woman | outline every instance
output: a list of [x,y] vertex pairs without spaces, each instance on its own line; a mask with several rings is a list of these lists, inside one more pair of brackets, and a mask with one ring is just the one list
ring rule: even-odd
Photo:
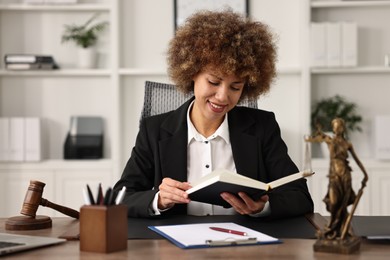
[[275,65],[276,57],[276,50],[273,37],[266,25],[259,22],[251,21],[231,11],[217,12],[203,11],[192,16],[177,31],[169,46],[168,55],[169,74],[179,89],[185,92],[194,92],[194,97],[174,111],[147,118],[141,124],[135,146],[121,178],[115,186],[116,191],[126,185],[127,190],[124,202],[128,207],[129,216],[149,217],[164,214],[187,214],[196,215],[219,214],[240,214],[254,216],[288,217],[298,215],[313,211],[313,204],[304,179],[292,182],[257,200],[253,200],[242,191],[238,196],[225,192],[220,195],[233,207],[226,209],[218,206],[190,201],[186,192],[191,186],[191,182],[217,169],[222,168],[266,182],[297,172],[297,168],[288,155],[287,148],[280,135],[280,130],[273,113],[264,111],[236,106],[239,101],[244,98],[256,99],[262,94],[267,92],[276,75]]

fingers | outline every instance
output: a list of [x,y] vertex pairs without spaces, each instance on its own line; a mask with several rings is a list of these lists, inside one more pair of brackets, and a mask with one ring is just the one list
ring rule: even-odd
[[220,195],[238,212],[238,213],[243,215],[250,214],[255,214],[261,212],[264,208],[265,204],[268,200],[269,199],[268,195],[266,195],[262,196],[259,200],[255,201],[245,193],[244,192],[240,192],[238,193],[239,197],[236,196],[232,194],[225,192]]
[[165,209],[173,206],[174,204],[179,203],[189,203],[190,201],[188,197],[188,195],[185,191],[192,187],[186,182],[181,182],[174,180],[170,178],[164,178],[162,182],[159,187],[159,198],[158,205],[159,209]]

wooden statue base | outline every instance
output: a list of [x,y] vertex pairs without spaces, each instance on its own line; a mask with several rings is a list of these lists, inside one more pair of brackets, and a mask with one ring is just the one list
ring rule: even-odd
[[321,238],[317,240],[313,247],[314,251],[321,252],[348,254],[351,254],[357,251],[359,251],[361,241],[359,237],[349,237],[349,238],[342,240],[337,239],[333,240],[332,240]]
[[52,222],[51,218],[47,216],[37,215],[35,218],[26,216],[19,216],[11,217],[6,220],[5,227],[6,230],[33,230],[51,228],[52,226]]

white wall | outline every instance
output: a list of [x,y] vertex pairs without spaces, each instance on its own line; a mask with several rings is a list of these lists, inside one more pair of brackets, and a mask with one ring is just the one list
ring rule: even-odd
[[[125,20],[121,33],[124,44],[121,48],[123,55],[122,66],[131,67],[156,69],[162,71],[166,71],[165,54],[169,40],[173,37],[174,32],[173,15],[173,1],[169,0],[160,1],[148,0],[141,1],[122,1],[123,5],[121,12],[128,14],[123,16]],[[277,36],[279,47],[278,51],[279,55],[278,68],[300,68],[300,47],[301,39],[300,24],[301,6],[296,4],[295,1],[283,0],[271,1],[261,0],[259,1],[250,1],[250,13],[255,19],[269,24]],[[274,111],[281,127],[283,137],[289,147],[290,154],[299,166],[300,164],[302,140],[301,125],[301,73],[279,75],[270,93],[259,100],[259,107],[266,110]],[[123,166],[127,159],[134,144],[138,126],[143,97],[143,85],[145,80],[169,82],[166,77],[159,75],[148,75],[134,77],[126,76],[122,78],[122,96],[124,103],[122,118],[123,124],[122,129],[122,140],[126,143],[123,147],[122,154]]]

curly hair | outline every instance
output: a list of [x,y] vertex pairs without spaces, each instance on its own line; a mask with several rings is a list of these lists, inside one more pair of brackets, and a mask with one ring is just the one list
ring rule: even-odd
[[193,91],[193,77],[203,70],[206,66],[211,66],[215,68],[224,75],[234,75],[245,80],[245,86],[241,98],[257,99],[260,95],[269,91],[271,84],[276,76],[276,71],[275,64],[277,59],[275,39],[268,26],[262,22],[253,21],[230,10],[226,10],[221,12],[207,11],[200,11],[189,17],[183,26],[179,27],[174,38],[169,43],[167,62],[168,62],[168,73],[170,77],[180,90],[186,93]]

